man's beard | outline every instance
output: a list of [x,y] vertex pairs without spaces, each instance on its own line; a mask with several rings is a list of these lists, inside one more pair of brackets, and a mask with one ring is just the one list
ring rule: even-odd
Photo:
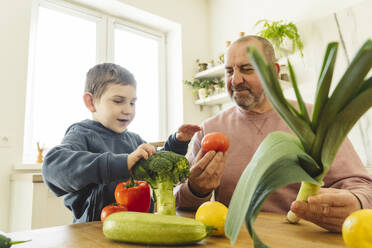
[[[232,99],[238,106],[247,111],[251,111],[257,107],[263,102],[264,96],[263,92],[261,92],[263,93],[258,95],[253,93],[251,89],[248,87],[241,85],[237,85],[237,86],[232,88],[232,92],[230,94]],[[247,90],[248,92],[243,95],[236,95],[234,94],[235,90]]]

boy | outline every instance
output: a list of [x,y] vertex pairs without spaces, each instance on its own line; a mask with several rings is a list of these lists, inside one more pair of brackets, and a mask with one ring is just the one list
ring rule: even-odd
[[[131,169],[136,162],[142,158],[146,159],[156,151],[152,145],[148,144],[137,134],[127,131],[128,126],[135,116],[136,88],[136,82],[132,74],[121,66],[109,63],[95,65],[87,74],[85,91],[83,98],[85,105],[92,114],[92,120],[85,120],[74,124],[69,127],[61,144],[50,150],[45,157],[42,171],[45,183],[58,196],[64,195],[64,205],[73,212],[74,218],[73,223],[79,223],[100,220],[100,215],[102,208],[115,202],[114,191],[117,184],[129,178]],[[200,126],[192,125],[184,125],[179,128],[178,132],[170,136],[163,149],[173,151],[182,155],[186,154],[188,144],[194,133],[200,130]]]

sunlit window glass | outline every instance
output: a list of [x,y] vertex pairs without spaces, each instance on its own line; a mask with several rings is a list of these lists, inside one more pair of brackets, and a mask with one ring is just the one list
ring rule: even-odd
[[159,90],[160,86],[159,77],[159,40],[146,34],[141,35],[140,33],[131,31],[130,29],[116,28],[114,33],[115,41],[115,63],[119,64],[133,73],[137,82],[137,91],[136,116],[134,120],[130,125],[128,130],[138,133],[144,139],[149,142],[152,141],[160,141],[160,135],[159,129],[160,121],[160,99]]
[[35,162],[36,142],[40,142],[40,144],[46,148],[50,148],[60,143],[68,126],[74,123],[90,117],[90,113],[85,107],[83,103],[82,97],[84,90],[85,73],[96,63],[96,22],[85,18],[68,14],[62,11],[58,11],[43,7],[39,7],[35,49],[32,63],[33,71],[31,80],[28,82],[24,148],[24,162]]

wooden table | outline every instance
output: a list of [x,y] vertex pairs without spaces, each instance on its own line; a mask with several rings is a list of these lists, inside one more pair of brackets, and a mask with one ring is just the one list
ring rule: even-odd
[[[267,244],[276,248],[317,248],[346,247],[340,234],[331,233],[311,223],[301,220],[299,225],[293,225],[286,223],[285,216],[271,213],[261,213],[258,217],[255,224],[255,229],[262,240]],[[11,233],[8,236],[14,240],[24,240],[33,239],[30,242],[13,246],[17,248],[31,247],[36,248],[72,248],[76,247],[81,248],[104,248],[108,247],[112,248],[127,247],[140,248],[149,246],[135,245],[110,241],[103,235],[101,222],[92,222],[88,223],[62,226]],[[208,237],[194,246],[183,246],[186,247],[196,247],[200,246],[217,247],[230,247],[229,239],[222,237]],[[253,247],[252,241],[247,231],[245,226],[243,226],[236,243],[234,247]],[[183,212],[179,215],[186,216],[192,216],[192,213],[187,213]],[[155,246],[159,248],[163,246]]]

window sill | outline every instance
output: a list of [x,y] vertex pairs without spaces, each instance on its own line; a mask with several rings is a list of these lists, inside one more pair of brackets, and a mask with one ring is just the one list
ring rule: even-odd
[[22,164],[14,165],[13,169],[16,170],[21,171],[25,171],[32,170],[41,171],[42,167],[42,164],[40,163],[35,163],[31,164]]

